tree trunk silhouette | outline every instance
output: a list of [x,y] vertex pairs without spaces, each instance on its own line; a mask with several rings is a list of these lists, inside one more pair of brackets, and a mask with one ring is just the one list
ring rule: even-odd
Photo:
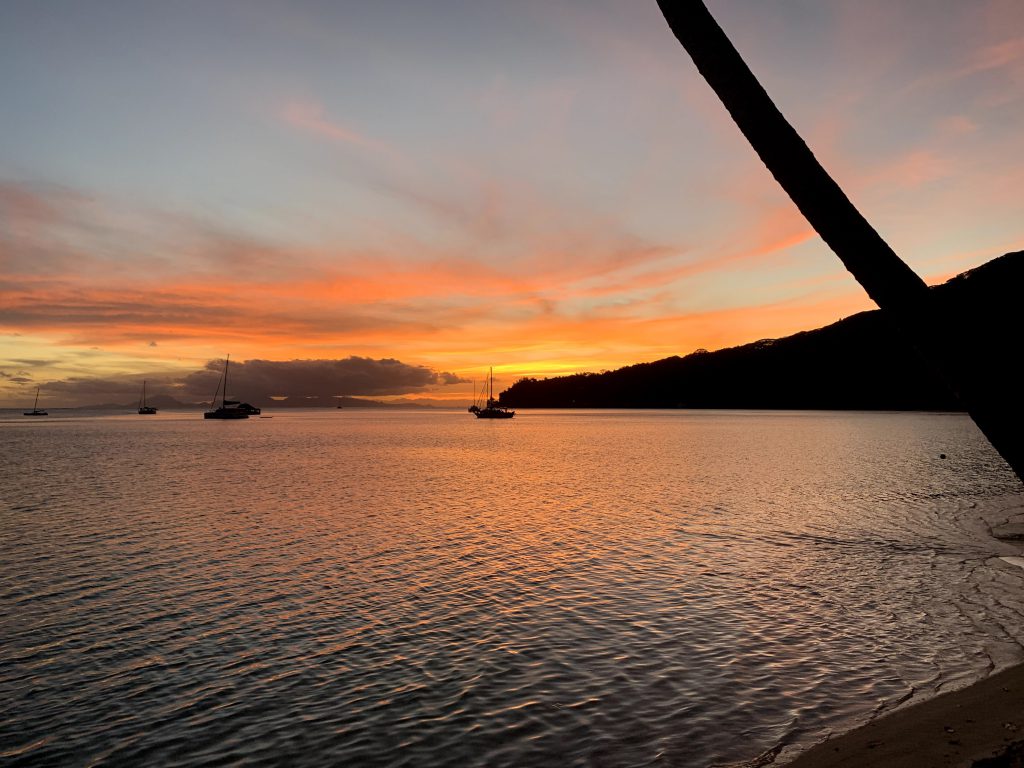
[[1014,352],[986,347],[984,317],[973,311],[969,315],[943,316],[936,310],[926,285],[869,224],[834,181],[771,100],[701,0],[657,0],[669,26],[766,166],[809,222],[898,329],[953,390],[972,418],[1020,479],[1024,480],[1024,414],[1020,406],[1019,386],[1013,386],[1006,357]]

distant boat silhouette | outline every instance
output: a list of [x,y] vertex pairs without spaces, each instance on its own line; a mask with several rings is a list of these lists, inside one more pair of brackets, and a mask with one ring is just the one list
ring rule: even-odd
[[484,408],[479,408],[475,403],[470,407],[469,411],[475,413],[477,418],[490,419],[509,419],[514,417],[515,411],[499,405],[493,398],[493,366],[489,372],[488,397]]
[[144,379],[139,405],[138,413],[142,415],[151,415],[157,413],[157,409],[146,404],[146,383]]
[[224,370],[213,399],[213,405],[216,405],[217,395],[221,395],[221,405],[204,413],[204,419],[246,419],[251,415],[258,415],[262,410],[247,403],[242,403],[236,400],[226,400],[228,380],[229,354],[225,361]]
[[40,389],[37,385],[37,391],[35,396],[35,400],[33,410],[29,412],[23,412],[23,415],[28,416],[49,416],[47,411],[38,409],[39,393]]

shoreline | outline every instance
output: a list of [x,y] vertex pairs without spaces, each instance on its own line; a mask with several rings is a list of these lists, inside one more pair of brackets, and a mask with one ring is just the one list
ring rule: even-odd
[[[1013,768],[1024,765],[1024,661],[995,671],[974,683],[892,711],[851,730],[818,743],[784,764],[788,768],[904,768],[909,765],[924,768]],[[1013,567],[1024,567],[1021,549],[1024,544],[1024,496],[1015,496],[1013,505],[999,509],[979,509],[978,521],[988,526],[992,538],[1003,545],[1014,544],[1018,550],[1018,556],[992,554]]]
[[916,765],[921,768],[957,767],[1012,768],[1024,757],[1024,662],[990,675],[971,685],[892,712],[851,731],[818,744],[786,764],[787,768],[903,768]]

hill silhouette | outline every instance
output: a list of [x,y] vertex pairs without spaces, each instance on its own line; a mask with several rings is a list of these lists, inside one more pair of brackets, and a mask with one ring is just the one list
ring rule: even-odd
[[[880,310],[863,312],[819,329],[711,352],[701,351],[597,374],[585,373],[540,380],[529,378],[520,380],[499,395],[502,406],[531,408],[750,408],[761,409],[912,410],[960,410],[959,402],[924,362],[892,328]],[[945,314],[951,340],[966,339],[974,358],[1016,355],[1020,345],[1020,288],[1024,282],[1024,250],[1001,256],[929,290]]]

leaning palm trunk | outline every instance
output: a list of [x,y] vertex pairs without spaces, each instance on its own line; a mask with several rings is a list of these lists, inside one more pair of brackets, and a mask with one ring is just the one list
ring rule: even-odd
[[984,348],[985,328],[979,318],[947,317],[938,311],[925,283],[903,262],[858,211],[770,99],[701,0],[657,0],[670,27],[766,166],[809,222],[898,329],[951,388],[981,430],[1020,478],[1024,480],[1024,415],[1007,366],[1000,367],[1000,350]]

